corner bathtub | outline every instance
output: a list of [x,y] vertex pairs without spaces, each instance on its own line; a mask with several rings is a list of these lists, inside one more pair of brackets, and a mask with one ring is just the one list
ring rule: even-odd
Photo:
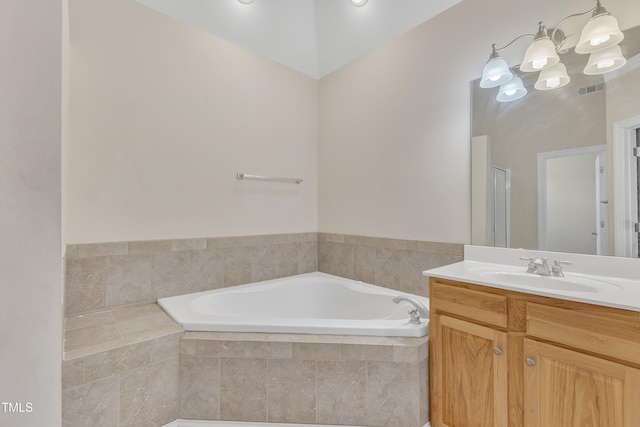
[[413,295],[369,284],[322,273],[311,273],[203,292],[159,299],[158,304],[177,322],[189,331],[291,333],[412,337],[426,336],[428,332],[428,319],[421,319],[421,324],[410,324],[408,312],[413,306],[406,302],[394,303],[393,298],[399,295],[409,295],[428,307],[428,298]]

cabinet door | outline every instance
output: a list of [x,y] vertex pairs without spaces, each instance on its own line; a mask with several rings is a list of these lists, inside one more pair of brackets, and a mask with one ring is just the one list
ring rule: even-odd
[[640,418],[640,370],[555,346],[525,339],[525,361],[523,361],[525,375],[525,427],[627,427],[638,426]]
[[507,333],[442,315],[435,315],[432,319],[432,332],[431,337],[432,359],[432,426],[437,427],[507,427],[508,422],[507,397]]

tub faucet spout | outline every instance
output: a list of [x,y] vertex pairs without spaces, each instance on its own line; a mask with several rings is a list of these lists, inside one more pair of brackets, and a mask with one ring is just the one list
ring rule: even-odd
[[408,311],[410,318],[409,323],[416,324],[420,324],[421,322],[420,317],[429,318],[429,311],[421,302],[414,298],[409,296],[403,295],[399,295],[393,298],[393,302],[397,304],[403,301],[407,302],[413,305],[413,309]]

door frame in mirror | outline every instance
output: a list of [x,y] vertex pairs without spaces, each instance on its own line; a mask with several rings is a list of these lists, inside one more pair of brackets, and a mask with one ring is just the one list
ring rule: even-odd
[[636,129],[640,127],[640,114],[613,124],[613,160],[614,198],[615,202],[613,207],[615,230],[615,255],[638,258],[638,239],[634,227],[635,222],[631,218],[638,218],[637,194],[637,173],[636,158],[633,154],[633,149],[636,145]]

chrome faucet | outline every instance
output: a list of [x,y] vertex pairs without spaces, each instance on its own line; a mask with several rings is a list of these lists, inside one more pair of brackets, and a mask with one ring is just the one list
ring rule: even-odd
[[544,276],[551,276],[551,271],[547,263],[547,259],[545,258],[520,257],[520,259],[529,261],[527,272],[528,273],[536,274]]
[[399,295],[393,298],[393,302],[397,304],[403,301],[408,302],[413,305],[413,309],[408,311],[410,318],[409,323],[414,324],[421,324],[420,315],[427,319],[429,316],[429,311],[421,302],[414,298],[409,296],[403,295]]

